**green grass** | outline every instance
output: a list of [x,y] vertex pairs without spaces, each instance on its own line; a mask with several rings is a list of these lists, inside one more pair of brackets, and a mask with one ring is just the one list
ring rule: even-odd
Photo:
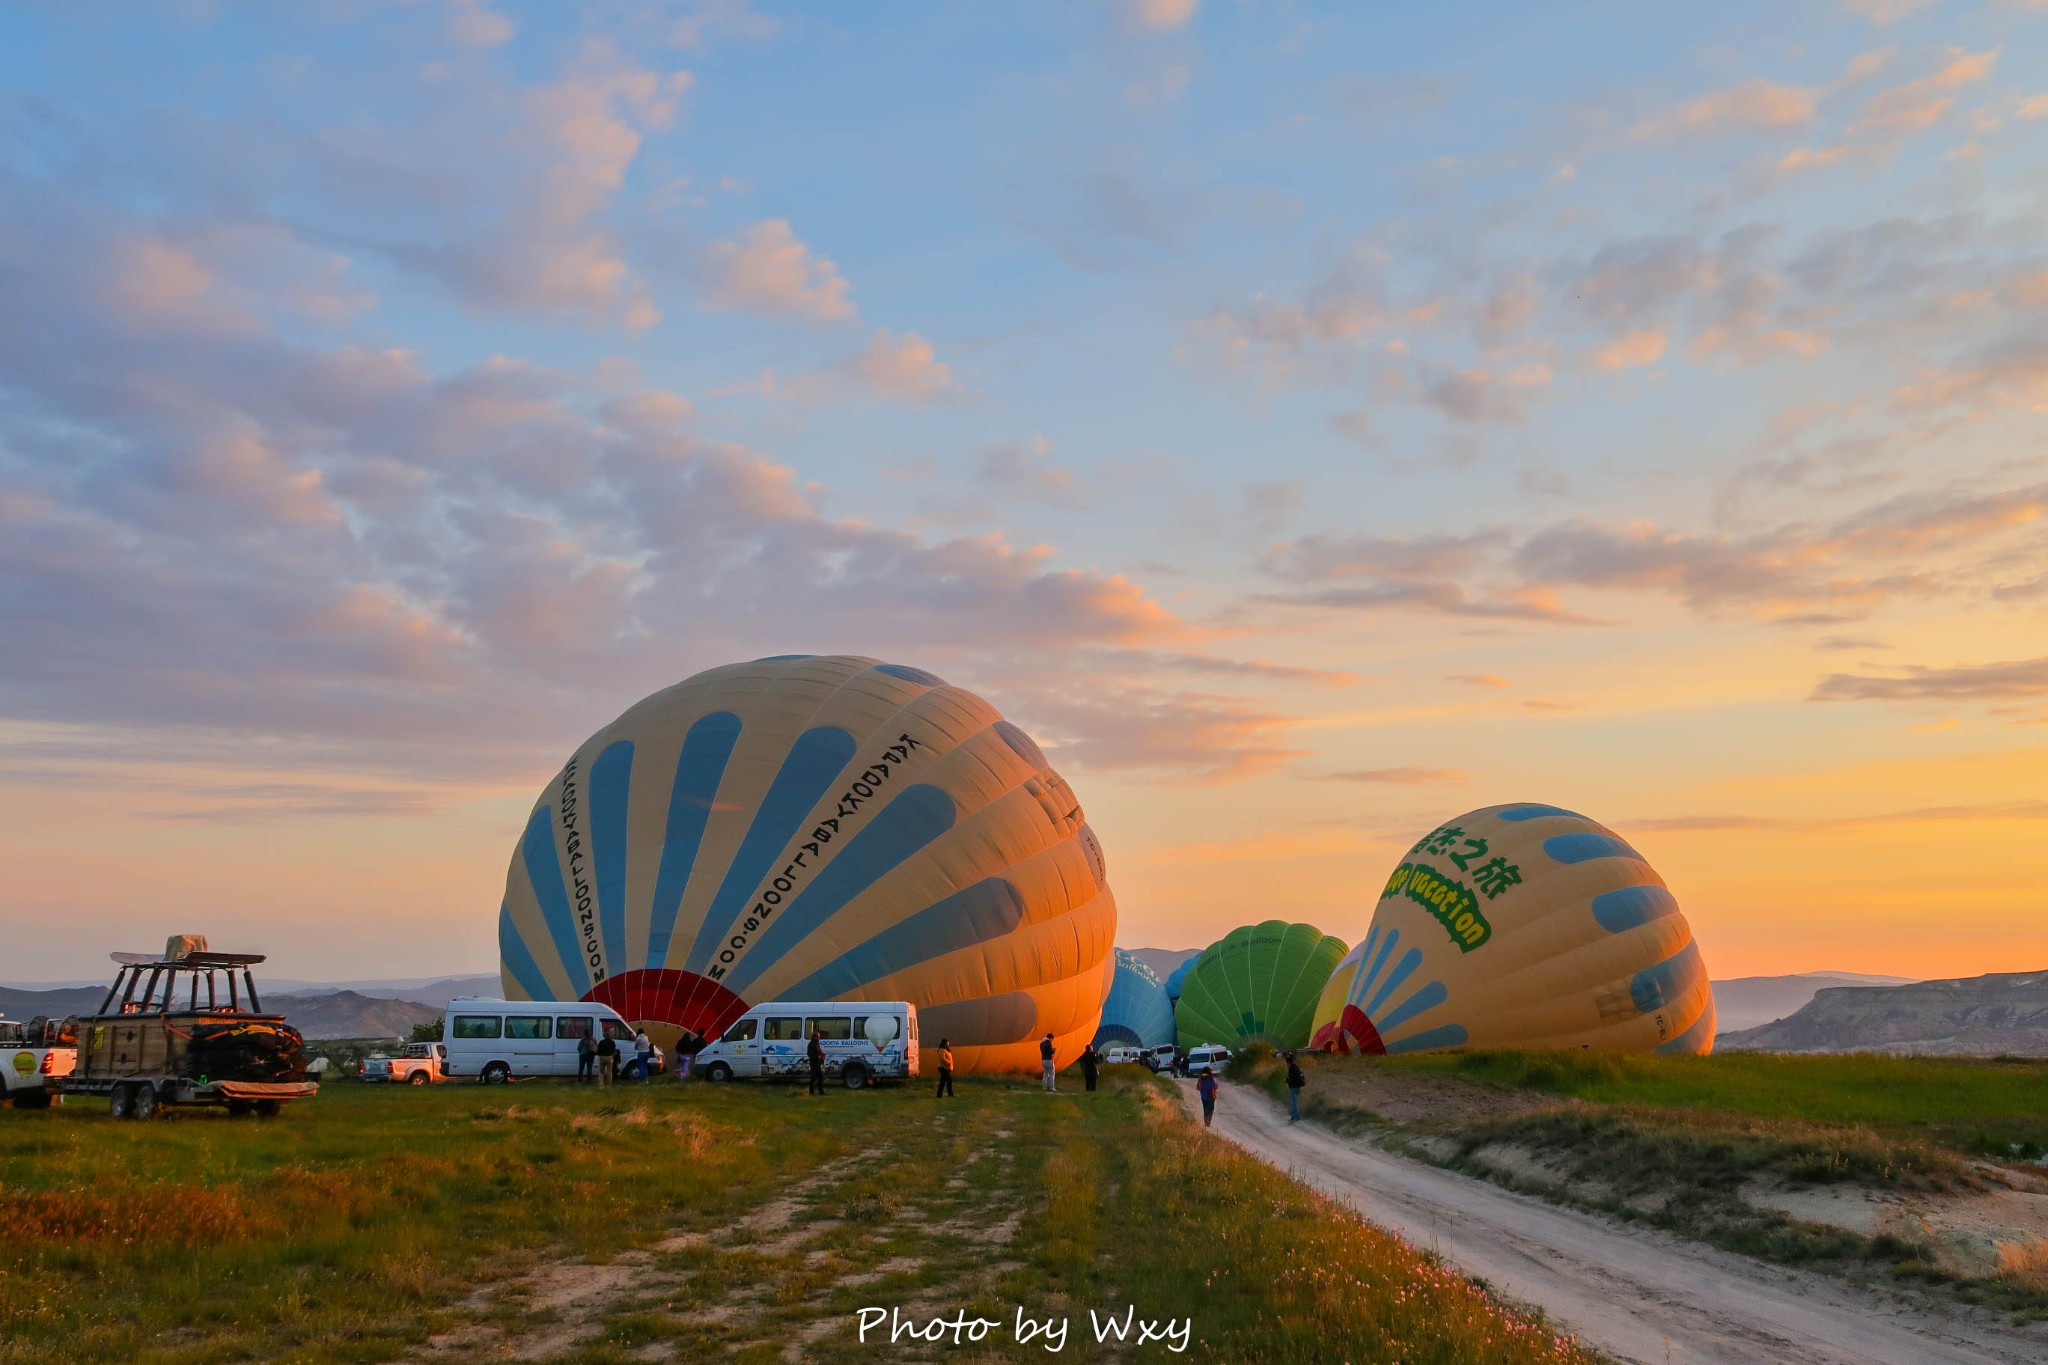
[[1733,1052],[1706,1057],[1602,1056],[1563,1053],[1468,1052],[1382,1060],[1376,1064],[1570,1096],[1601,1104],[1640,1106],[1827,1124],[1861,1125],[1973,1153],[2038,1158],[2048,1153],[2048,1061],[2037,1059],[1986,1059],[1895,1057],[1872,1055],[1796,1056]]
[[[1190,1358],[1270,1361],[1575,1362],[1592,1358],[1438,1264],[1189,1124],[1161,1082],[1119,1072],[1098,1095],[1044,1096],[1033,1081],[963,1080],[959,1101],[936,1105],[920,1086],[812,1099],[785,1087],[669,1085],[602,1092],[554,1084],[416,1089],[335,1085],[271,1123],[192,1112],[149,1124],[115,1123],[93,1102],[0,1117],[0,1362],[378,1361],[423,1354],[457,1362],[519,1352],[590,1365],[646,1359],[773,1361],[795,1342],[804,1360],[1038,1360],[1043,1347],[1010,1342],[1015,1310],[1072,1320],[1063,1360],[1123,1358],[1093,1341],[1088,1312],[1137,1305],[1140,1316],[1194,1318]],[[899,1305],[927,1317],[963,1309],[1003,1323],[980,1347],[859,1344],[855,1316],[866,1305]]]

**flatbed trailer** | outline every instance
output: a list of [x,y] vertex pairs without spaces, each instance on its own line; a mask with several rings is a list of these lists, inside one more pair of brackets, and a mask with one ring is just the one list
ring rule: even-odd
[[77,1066],[64,1080],[65,1094],[106,1095],[113,1118],[149,1119],[168,1104],[224,1106],[230,1115],[275,1116],[285,1103],[317,1095],[318,1085],[305,1079],[303,1040],[281,1014],[264,1013],[249,966],[264,960],[263,954],[211,953],[197,936],[173,936],[163,955],[113,953],[120,970],[96,1014],[79,1017]]

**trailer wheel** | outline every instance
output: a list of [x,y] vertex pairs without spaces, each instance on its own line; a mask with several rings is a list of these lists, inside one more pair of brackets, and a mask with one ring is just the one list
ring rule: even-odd
[[158,1095],[154,1086],[144,1083],[135,1087],[129,1115],[132,1119],[139,1121],[147,1121],[156,1117],[158,1110]]
[[427,1084],[429,1079],[427,1072],[423,1069],[417,1068],[409,1073],[409,1085],[418,1086]]
[[481,1074],[481,1082],[488,1085],[508,1083],[510,1077],[510,1068],[505,1062],[492,1062],[485,1067]]
[[732,1072],[729,1066],[722,1062],[714,1062],[706,1068],[704,1074],[706,1081],[714,1083],[721,1083],[731,1080]]
[[277,1117],[281,1111],[282,1105],[280,1101],[273,1099],[261,1099],[254,1102],[253,1106],[255,1115],[260,1119],[271,1119]]
[[134,1100],[134,1088],[126,1084],[114,1086],[109,1098],[109,1116],[114,1119],[128,1119]]
[[254,1103],[246,1100],[229,1100],[226,1109],[229,1118],[246,1118],[254,1112]]
[[847,1089],[856,1090],[864,1088],[868,1081],[868,1072],[866,1066],[858,1062],[846,1065],[842,1073],[842,1079]]

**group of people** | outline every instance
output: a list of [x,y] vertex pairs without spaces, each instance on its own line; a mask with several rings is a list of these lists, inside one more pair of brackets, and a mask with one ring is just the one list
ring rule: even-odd
[[[587,1033],[578,1040],[578,1083],[594,1083],[601,1087],[611,1087],[618,1078],[622,1051],[618,1041],[608,1031],[600,1038]],[[637,1074],[639,1081],[651,1082],[655,1045],[644,1029],[638,1031],[632,1042],[632,1051],[625,1065],[627,1075]]]

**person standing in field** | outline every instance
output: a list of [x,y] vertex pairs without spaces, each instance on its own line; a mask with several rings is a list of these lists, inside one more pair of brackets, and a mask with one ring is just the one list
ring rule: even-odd
[[947,1038],[941,1038],[939,1046],[937,1092],[935,1098],[955,1097],[954,1086],[954,1057]]
[[1040,1047],[1043,1069],[1043,1090],[1047,1093],[1057,1093],[1055,1052],[1053,1035],[1049,1032],[1043,1037]]
[[1305,1074],[1299,1066],[1296,1053],[1291,1051],[1283,1054],[1287,1065],[1286,1082],[1289,1096],[1290,1124],[1301,1121],[1300,1097],[1306,1082]]
[[1085,1047],[1080,1059],[1082,1070],[1085,1090],[1092,1093],[1096,1090],[1100,1057],[1092,1043]]
[[634,1064],[643,1083],[651,1082],[651,1064],[654,1048],[652,1041],[648,1034],[643,1029],[637,1032],[634,1042],[635,1046],[635,1059]]
[[1202,1071],[1197,1087],[1201,1100],[1205,1128],[1212,1127],[1217,1093],[1220,1086],[1211,1068],[1205,1067]]
[[591,1032],[586,1031],[579,1039],[577,1045],[578,1068],[577,1079],[579,1084],[592,1082],[595,1077],[597,1054],[597,1044]]
[[608,1031],[596,1046],[598,1084],[600,1088],[610,1088],[616,1079],[619,1048],[616,1041]]
[[807,1048],[807,1057],[809,1069],[809,1094],[820,1095],[825,1094],[824,1077],[824,1070],[826,1055],[820,1031],[814,1026]]

